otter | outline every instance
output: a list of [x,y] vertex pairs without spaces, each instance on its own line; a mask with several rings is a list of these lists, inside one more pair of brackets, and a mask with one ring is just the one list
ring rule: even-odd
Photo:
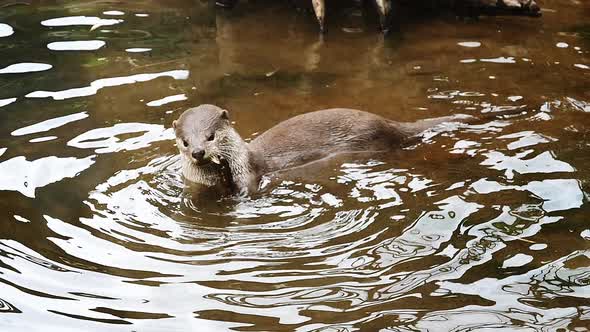
[[286,169],[304,165],[336,154],[348,152],[373,152],[392,150],[400,147],[426,130],[445,122],[466,122],[477,118],[463,114],[422,120],[412,123],[397,122],[374,114],[354,109],[337,108],[317,111],[296,116],[280,123],[264,132],[249,143],[245,142],[231,124],[228,111],[214,105],[205,104],[186,110],[173,124],[177,144],[181,157],[183,176],[189,181],[210,187],[215,186],[224,187],[243,195],[256,192],[263,175]]

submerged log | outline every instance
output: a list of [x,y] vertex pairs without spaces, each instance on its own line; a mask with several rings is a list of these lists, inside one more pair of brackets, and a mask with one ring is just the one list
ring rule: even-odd
[[[416,0],[412,1],[406,0],[355,0],[363,5],[372,2],[379,16],[381,29],[385,33],[389,30],[392,16],[392,10],[394,3],[410,3],[419,4],[426,3],[430,5],[440,5],[453,8],[461,11],[473,14],[498,15],[540,16],[540,6],[533,0]],[[310,2],[318,22],[321,33],[325,31],[326,13],[326,1],[338,1],[336,0],[304,0]],[[231,8],[235,6],[239,0],[216,0],[216,5],[220,7]]]

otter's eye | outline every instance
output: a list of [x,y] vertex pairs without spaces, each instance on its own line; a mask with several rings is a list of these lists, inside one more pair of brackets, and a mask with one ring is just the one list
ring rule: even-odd
[[206,139],[209,141],[213,141],[215,138],[215,133],[213,133]]
[[188,143],[186,140],[181,141],[183,142],[184,147],[188,147],[189,144]]

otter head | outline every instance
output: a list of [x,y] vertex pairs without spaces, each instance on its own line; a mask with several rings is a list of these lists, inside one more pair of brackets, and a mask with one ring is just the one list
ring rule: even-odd
[[213,105],[202,105],[187,110],[173,123],[176,139],[177,147],[186,160],[191,162],[196,166],[204,166],[211,163],[220,164],[224,154],[222,148],[227,138],[227,133],[232,130],[227,110],[225,110]]

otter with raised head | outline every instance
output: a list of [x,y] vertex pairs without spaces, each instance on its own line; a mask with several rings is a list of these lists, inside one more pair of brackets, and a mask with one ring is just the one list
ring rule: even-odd
[[317,111],[296,116],[280,123],[266,131],[249,143],[245,142],[230,123],[228,111],[213,105],[202,105],[185,111],[173,124],[177,145],[181,155],[183,176],[189,181],[209,186],[229,187],[233,191],[244,195],[257,191],[262,175],[285,169],[299,166],[328,157],[335,154],[347,152],[358,152],[385,151],[398,148],[412,138],[426,130],[444,122],[465,122],[477,118],[467,115],[456,115],[422,120],[412,123],[395,122],[377,115],[357,110],[340,108]]

